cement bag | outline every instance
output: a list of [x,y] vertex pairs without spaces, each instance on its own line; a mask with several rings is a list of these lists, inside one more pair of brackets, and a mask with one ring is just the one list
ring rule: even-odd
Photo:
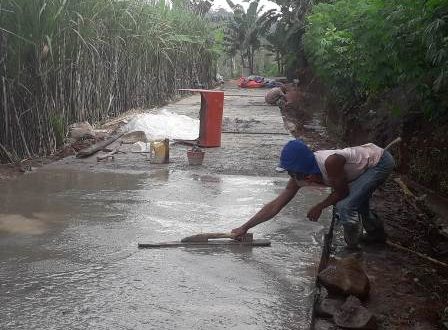
[[133,117],[124,129],[129,132],[136,131],[144,131],[149,141],[158,140],[162,140],[166,138],[171,139],[194,140],[199,137],[199,120],[183,115],[176,114],[165,109],[160,110],[157,114],[149,113],[140,114]]

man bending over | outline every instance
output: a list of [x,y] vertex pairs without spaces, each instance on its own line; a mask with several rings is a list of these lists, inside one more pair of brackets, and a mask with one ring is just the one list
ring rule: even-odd
[[301,187],[308,186],[328,186],[332,188],[332,193],[325,199],[311,208],[306,216],[312,221],[317,221],[325,208],[334,205],[336,209],[336,213],[344,229],[344,237],[349,249],[358,249],[363,225],[366,233],[362,240],[373,242],[384,242],[386,238],[382,221],[369,210],[369,202],[373,193],[387,178],[395,167],[395,161],[389,152],[371,143],[359,146],[335,150],[322,150],[313,152],[300,140],[294,140],[287,143],[282,150],[280,161],[280,166],[289,173],[290,178],[285,189],[273,200],[267,204],[242,226],[231,230],[236,238],[244,234],[251,228],[274,217],[296,194]]

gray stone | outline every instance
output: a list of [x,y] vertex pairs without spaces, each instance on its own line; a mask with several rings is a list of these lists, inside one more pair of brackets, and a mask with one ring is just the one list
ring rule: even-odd
[[344,302],[343,300],[327,298],[324,298],[319,304],[316,309],[316,312],[317,316],[324,318],[329,318],[333,317],[343,304]]
[[147,137],[144,131],[133,131],[128,133],[127,133],[121,137],[121,139],[122,143],[129,144],[133,144],[138,142],[142,142],[147,143],[148,141]]
[[69,138],[74,140],[77,141],[82,139],[93,138],[95,137],[95,132],[93,128],[87,121],[83,122],[75,123],[69,126]]
[[317,319],[314,324],[313,329],[316,330],[332,330],[341,329],[338,327],[333,323],[329,320],[323,319]]
[[342,328],[351,329],[377,329],[377,324],[375,319],[372,313],[365,308],[361,303],[359,299],[353,296],[349,296],[346,301],[341,307],[334,315],[334,320],[335,324]]

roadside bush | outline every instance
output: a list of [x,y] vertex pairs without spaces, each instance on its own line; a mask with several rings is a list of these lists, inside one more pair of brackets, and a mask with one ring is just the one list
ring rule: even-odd
[[304,46],[307,55],[316,72],[329,87],[333,95],[342,103],[356,104],[372,95],[400,85],[409,86],[421,97],[421,108],[431,117],[448,116],[447,105],[448,73],[448,0],[431,0],[427,1],[411,0],[404,1],[396,0],[338,0],[330,3],[322,3],[315,6],[308,18],[307,31],[304,36]]

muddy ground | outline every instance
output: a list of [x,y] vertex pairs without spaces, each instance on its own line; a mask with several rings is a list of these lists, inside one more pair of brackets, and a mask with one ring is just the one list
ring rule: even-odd
[[[380,329],[444,329],[442,321],[448,314],[443,312],[448,306],[448,269],[411,253],[399,250],[386,245],[364,246],[362,258],[363,264],[371,282],[371,294],[366,306],[376,315]],[[379,215],[384,219],[387,232],[391,241],[418,252],[434,256],[430,242],[431,238],[429,225],[432,215],[425,207],[421,207],[404,194],[402,188],[391,179],[374,195],[373,205]],[[298,105],[296,109],[289,109],[284,115],[292,122],[303,123],[302,110],[309,114],[304,130],[294,131],[295,135],[303,138],[316,149],[343,147],[345,146],[330,136],[318,124],[323,108],[321,97],[309,88],[296,90]],[[238,139],[245,142],[240,150],[225,150],[215,157],[238,159],[244,155],[246,148],[261,148],[265,146],[251,144],[252,139],[247,129],[258,124],[257,121],[248,122],[247,118],[224,123],[225,131],[232,132],[222,134],[226,140]],[[18,176],[34,167],[38,167],[52,161],[52,157],[25,161],[15,166],[3,165],[0,169],[0,180]],[[207,167],[210,173],[241,174],[249,174],[248,166],[236,167],[221,161]],[[268,149],[264,156],[268,166],[264,169],[256,168],[260,175],[271,174],[280,150]],[[172,156],[180,171],[186,163],[181,161],[185,156],[183,148]],[[315,327],[319,329],[332,329],[333,325],[325,320],[318,320]],[[278,130],[278,135],[271,135],[269,139],[276,138],[282,140],[288,137]],[[111,163],[105,163],[105,167],[109,166],[112,171],[120,168]],[[237,133],[241,125],[246,125],[244,134]],[[448,262],[447,257],[435,256],[441,261]],[[66,165],[73,164],[74,159],[66,159]],[[335,243],[335,253],[338,254],[338,242]],[[197,104],[186,104],[186,106],[197,106]],[[272,142],[267,140],[266,147]],[[261,107],[263,102],[261,98],[259,102]],[[93,162],[84,166],[93,166]],[[341,239],[337,234],[336,241]],[[255,163],[261,159],[253,159]],[[135,170],[143,170],[137,166]]]
[[[415,254],[396,249],[388,245],[372,245],[363,247],[363,253],[360,257],[371,282],[370,298],[365,305],[375,314],[380,329],[446,329],[448,322],[444,327],[443,323],[448,321],[448,267],[441,266]],[[395,180],[401,177],[396,173],[373,195],[372,206],[384,221],[389,240],[409,249],[435,258],[443,262],[448,263],[447,255],[437,255],[434,250],[435,239],[432,235],[433,217],[438,216],[447,218],[446,208],[440,207],[443,202],[438,204],[438,214],[434,214],[430,207],[405,194],[402,188]],[[294,111],[289,111],[288,116],[294,121],[296,111],[299,113],[298,120],[302,120],[302,112],[313,113],[321,113],[324,108],[323,92],[320,87],[312,84],[301,85],[297,92],[298,105]],[[315,130],[304,130],[302,135],[314,141],[316,148],[338,148],[348,146],[331,136],[324,138],[317,136]],[[341,254],[342,234],[338,228],[333,245],[335,257]],[[316,329],[331,329],[335,327],[326,320],[317,320]],[[412,192],[417,196],[425,195],[425,191],[416,189]],[[392,150],[392,154],[396,154],[396,150]]]

